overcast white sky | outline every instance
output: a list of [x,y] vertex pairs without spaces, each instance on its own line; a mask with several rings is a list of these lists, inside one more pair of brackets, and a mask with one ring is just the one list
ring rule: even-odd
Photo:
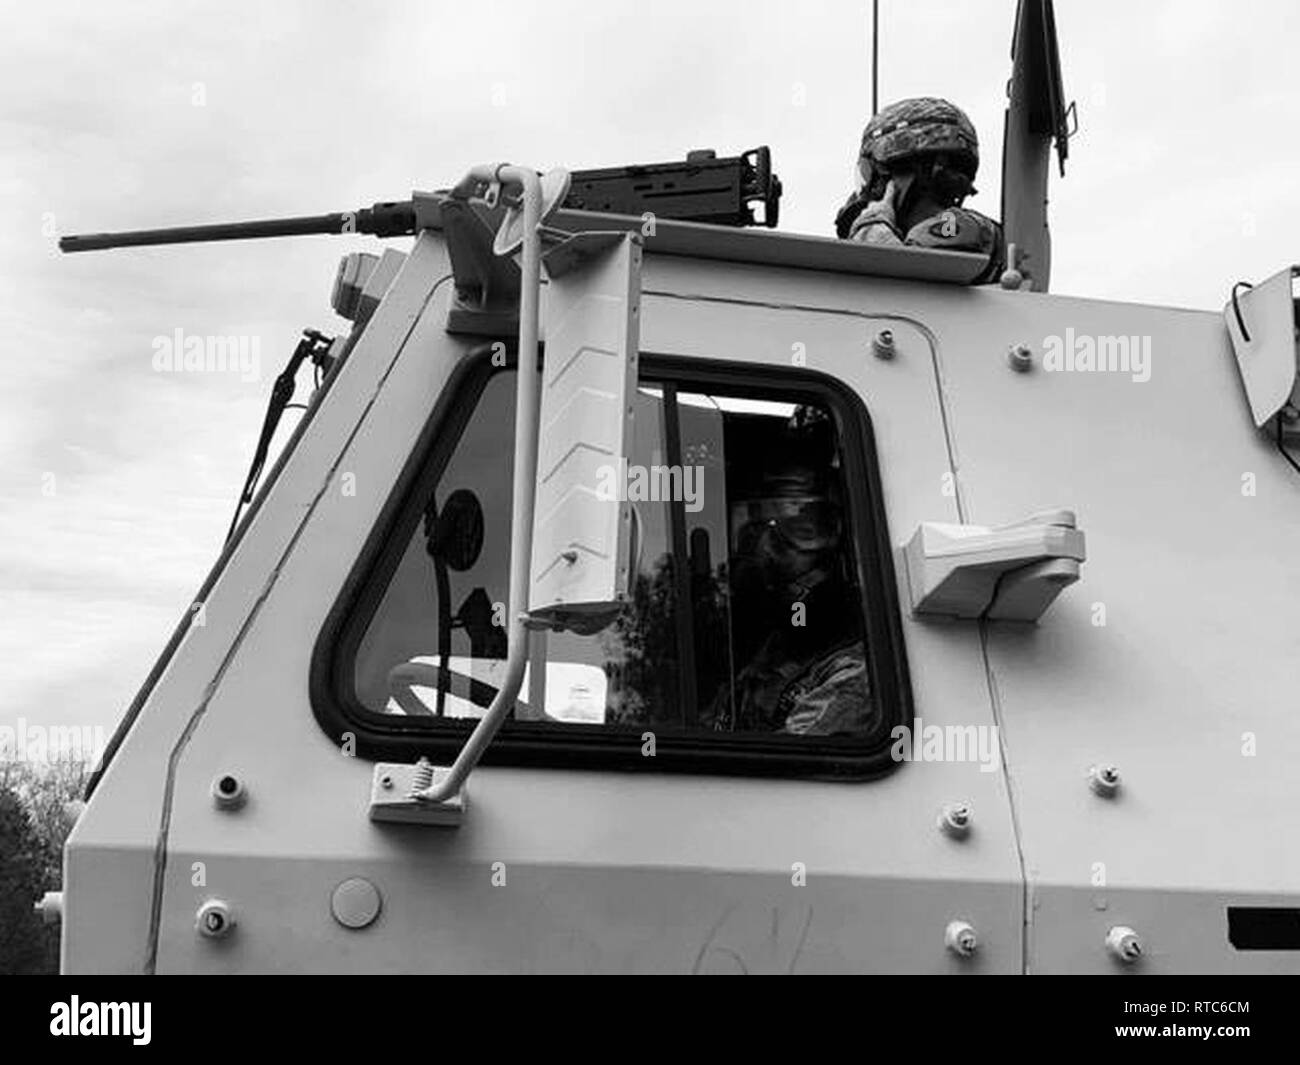
[[[784,183],[782,229],[825,234],[847,188],[870,98],[869,2],[666,0],[345,3],[303,0],[135,3],[1,0],[0,14],[0,197],[7,238],[0,266],[0,720],[114,725],[217,554],[259,427],[267,392],[302,327],[340,328],[327,303],[338,256],[376,242],[342,237],[57,255],[54,234],[345,210],[452,183],[473,163],[500,159],[573,169],[680,158],[688,148],[715,147],[722,155],[768,143]],[[1218,309],[1235,279],[1263,277],[1300,258],[1298,118],[1294,74],[1300,6],[1285,0],[1057,0],[1066,96],[1077,100],[1081,123],[1064,180],[1053,183],[1054,290],[1088,296]],[[882,0],[881,99],[942,94],[969,110],[986,150],[976,209],[998,214],[997,172],[1014,0]],[[186,334],[253,334],[261,339],[262,379],[152,372],[153,337]]]

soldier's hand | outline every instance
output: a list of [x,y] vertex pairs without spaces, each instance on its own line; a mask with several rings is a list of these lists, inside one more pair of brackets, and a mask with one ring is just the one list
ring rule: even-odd
[[869,203],[864,213],[869,213],[873,220],[886,221],[892,224],[896,221],[895,215],[898,191],[895,179],[891,178],[888,182],[880,200]]
[[895,182],[891,177],[880,199],[869,203],[852,223],[849,239],[863,243],[901,243],[896,227],[896,200],[898,192]]

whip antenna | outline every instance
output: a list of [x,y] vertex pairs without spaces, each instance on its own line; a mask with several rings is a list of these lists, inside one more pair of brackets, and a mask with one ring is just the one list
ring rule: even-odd
[[878,27],[879,0],[872,0],[871,46],[872,60],[871,112],[873,116],[878,113]]

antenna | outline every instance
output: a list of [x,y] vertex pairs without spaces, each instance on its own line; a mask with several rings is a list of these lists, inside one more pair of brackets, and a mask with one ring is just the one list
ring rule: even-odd
[[878,113],[878,26],[879,0],[872,0],[871,48],[872,52],[872,116]]

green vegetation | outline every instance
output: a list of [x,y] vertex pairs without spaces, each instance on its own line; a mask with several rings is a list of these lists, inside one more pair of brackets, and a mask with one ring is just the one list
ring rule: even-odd
[[0,975],[58,973],[59,925],[46,926],[33,907],[45,892],[61,888],[63,844],[75,820],[77,804],[85,786],[87,767],[77,762],[54,762],[42,765],[8,760],[0,763]]

